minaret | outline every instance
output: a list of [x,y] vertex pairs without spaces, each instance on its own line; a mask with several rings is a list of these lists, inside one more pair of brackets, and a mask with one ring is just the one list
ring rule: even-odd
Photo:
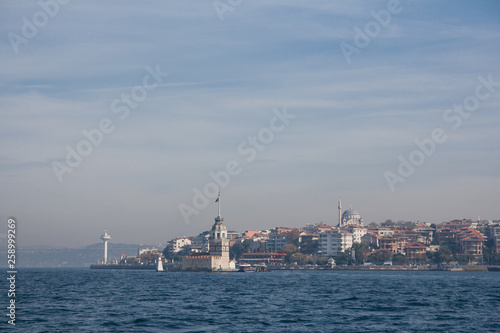
[[338,206],[339,214],[338,225],[340,228],[342,223],[341,219],[342,215],[342,211],[341,200],[339,196]]
[[107,264],[107,243],[111,238],[111,237],[107,232],[107,230],[106,229],[104,233],[100,238],[103,240],[104,244],[104,259],[103,263],[106,264]]

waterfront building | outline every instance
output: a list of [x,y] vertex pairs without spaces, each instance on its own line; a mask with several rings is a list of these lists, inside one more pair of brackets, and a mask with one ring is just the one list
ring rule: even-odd
[[455,229],[447,227],[438,230],[435,235],[440,245],[449,246],[452,244],[458,245],[464,254],[483,255],[483,248],[486,241],[486,236],[477,230],[473,229],[469,227],[464,227],[460,229]]
[[335,229],[335,227],[326,225],[321,225],[316,228],[316,232],[319,234],[325,231],[331,230]]
[[300,247],[304,247],[317,245],[319,239],[319,235],[315,233],[310,233],[302,232],[299,234],[298,241]]
[[267,248],[275,251],[279,251],[282,247],[288,243],[286,234],[271,234],[268,239],[267,242]]
[[159,253],[159,249],[155,247],[151,247],[153,248],[144,248],[138,249],[138,256],[140,256],[145,253]]
[[230,230],[228,230],[227,233],[227,237],[229,241],[229,246],[232,246],[240,236],[240,233],[236,231]]
[[464,228],[456,233],[456,238],[457,242],[464,254],[481,255],[483,254],[483,247],[486,240],[486,236],[480,232],[474,229],[470,228]]
[[406,256],[408,259],[412,259],[419,258],[420,256],[425,254],[428,249],[424,244],[418,242],[414,242],[412,243],[407,245],[406,248]]
[[472,221],[469,219],[464,219],[462,220],[455,220],[447,222],[443,222],[436,225],[436,230],[439,230],[447,228],[454,230],[459,230],[465,228],[470,228],[472,225]]
[[381,237],[392,236],[394,233],[394,227],[379,227],[377,230],[377,234]]
[[186,246],[191,245],[192,243],[190,239],[186,237],[181,237],[183,238],[175,238],[169,241],[167,245],[167,252],[170,253],[177,253],[182,250]]
[[342,229],[352,234],[353,238],[353,243],[361,243],[362,241],[362,237],[367,233],[367,229],[359,225],[349,225],[346,227]]
[[192,243],[195,243],[201,245],[200,247],[200,251],[203,252],[207,252],[209,251],[209,247],[210,231],[204,231],[197,236],[192,239]]
[[380,249],[389,251],[393,253],[394,254],[404,254],[407,242],[407,238],[402,235],[392,235],[394,236],[380,237],[379,239]]
[[380,244],[379,239],[380,241],[380,236],[378,236],[378,233],[371,230],[369,230],[366,234],[361,237],[361,242],[364,243],[371,244],[373,247],[378,248],[379,248]]
[[245,264],[275,264],[282,263],[286,255],[285,253],[276,252],[271,250],[270,251],[266,251],[260,250],[262,251],[255,251],[242,254],[239,260],[240,263]]
[[450,245],[455,243],[456,239],[456,233],[454,229],[447,228],[443,228],[436,231],[435,236],[441,246],[447,246],[449,247]]
[[496,252],[499,253],[500,253],[500,224],[498,223],[494,223],[487,225],[486,229],[488,233],[488,235],[493,241],[496,247]]
[[352,234],[344,230],[338,229],[331,230],[325,231],[319,235],[318,246],[318,253],[322,256],[337,256],[349,249],[351,249],[353,243],[353,239]]
[[432,240],[433,240],[434,228],[433,228],[423,225],[414,228],[410,231],[405,231],[404,233],[409,239],[409,241],[414,242],[418,242],[427,245],[431,244]]
[[234,262],[229,260],[229,241],[227,233],[228,233],[227,228],[223,222],[225,220],[221,217],[220,210],[220,193],[216,201],[218,204],[218,215],[215,219],[215,222],[210,232],[209,245],[209,253],[195,253],[189,256],[183,256],[181,264],[182,270],[191,271],[222,271],[234,269]]

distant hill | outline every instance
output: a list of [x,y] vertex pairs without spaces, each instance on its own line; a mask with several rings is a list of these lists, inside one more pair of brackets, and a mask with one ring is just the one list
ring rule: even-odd
[[[87,246],[83,248],[69,249],[29,248],[21,248],[17,249],[16,267],[89,267],[90,265],[103,260],[103,250],[104,246],[102,242]],[[144,245],[116,243],[108,243],[108,258],[111,260],[119,259],[123,253],[128,256],[137,255],[138,249],[150,247],[159,247],[152,245]],[[1,250],[0,254],[6,258],[6,250]],[[6,267],[7,261],[0,263],[1,267]],[[163,247],[158,249],[163,252]]]

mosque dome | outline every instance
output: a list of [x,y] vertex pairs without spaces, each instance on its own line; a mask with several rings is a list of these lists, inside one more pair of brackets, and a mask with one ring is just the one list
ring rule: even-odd
[[343,216],[358,216],[359,219],[360,215],[357,211],[352,209],[347,209],[349,210],[344,211]]
[[349,209],[344,211],[342,215],[342,221],[341,225],[343,226],[350,225],[363,225],[363,220],[359,212],[351,208]]

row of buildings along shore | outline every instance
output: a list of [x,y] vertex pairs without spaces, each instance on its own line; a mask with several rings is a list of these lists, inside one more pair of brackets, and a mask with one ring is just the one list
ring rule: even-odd
[[298,248],[320,257],[336,257],[344,253],[350,253],[354,244],[368,243],[371,252],[387,251],[395,255],[402,255],[409,259],[413,259],[429,252],[437,252],[442,246],[458,248],[465,255],[482,256],[487,237],[491,237],[496,245],[496,251],[500,254],[500,221],[476,221],[465,219],[433,224],[424,222],[388,223],[365,225],[361,215],[351,207],[343,212],[340,198],[338,207],[339,212],[337,225],[331,226],[323,223],[309,224],[299,228],[279,227],[263,230],[248,230],[242,233],[227,229],[220,214],[220,197],[218,197],[218,215],[210,231],[203,232],[196,236],[175,238],[169,241],[163,253],[170,257],[179,253],[183,254],[181,265],[183,270],[207,270],[211,271],[222,270],[234,270],[236,262],[229,257],[229,249],[236,244],[251,241],[251,247],[238,258],[239,263],[258,264],[256,263],[275,264],[282,263],[286,255],[284,248],[293,242]]

